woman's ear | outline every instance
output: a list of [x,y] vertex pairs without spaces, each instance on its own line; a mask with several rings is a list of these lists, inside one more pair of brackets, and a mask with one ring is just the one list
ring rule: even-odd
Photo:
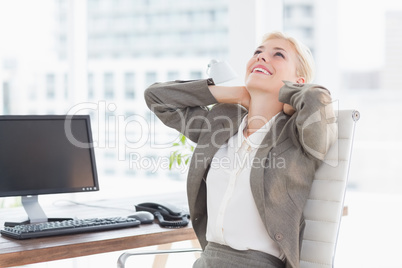
[[300,77],[295,81],[300,84],[304,84],[305,82],[305,78],[304,77]]

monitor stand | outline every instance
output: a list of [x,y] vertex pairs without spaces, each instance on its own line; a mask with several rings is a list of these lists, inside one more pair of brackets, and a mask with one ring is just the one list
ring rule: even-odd
[[28,215],[28,219],[24,221],[20,222],[5,222],[3,226],[7,226],[12,227],[17,225],[26,224],[38,223],[56,221],[71,220],[71,218],[47,218],[47,217],[44,212],[38,201],[38,196],[36,195],[28,196],[22,196],[21,199],[23,207]]

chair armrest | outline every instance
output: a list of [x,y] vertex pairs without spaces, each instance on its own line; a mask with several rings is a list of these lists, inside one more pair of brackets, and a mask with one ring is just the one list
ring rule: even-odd
[[122,253],[118,259],[117,263],[117,267],[119,268],[123,268],[125,267],[125,263],[128,258],[132,256],[145,255],[149,255],[168,254],[179,253],[198,252],[202,252],[202,248],[186,248],[184,249],[174,249],[164,250],[144,251],[138,251],[126,252]]

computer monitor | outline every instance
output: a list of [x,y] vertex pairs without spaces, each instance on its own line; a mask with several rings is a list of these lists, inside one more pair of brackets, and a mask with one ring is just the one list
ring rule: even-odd
[[[99,187],[95,159],[90,122],[90,117],[86,115],[37,115],[23,116],[11,115],[9,116],[0,116],[0,197],[21,196],[23,206],[28,215],[28,222],[32,223],[49,221],[38,201],[38,195],[49,194],[85,192],[99,191]],[[11,226],[19,223],[6,222],[6,225]]]

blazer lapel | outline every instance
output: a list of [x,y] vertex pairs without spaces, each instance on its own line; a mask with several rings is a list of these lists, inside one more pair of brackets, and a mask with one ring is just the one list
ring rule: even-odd
[[255,156],[254,161],[253,167],[251,171],[250,178],[250,184],[254,199],[259,213],[264,220],[265,216],[265,208],[264,179],[265,181],[264,174],[265,168],[262,168],[268,165],[267,161],[270,161],[270,157],[269,155],[272,148],[282,143],[287,139],[287,135],[282,135],[282,131],[286,123],[290,117],[285,114],[282,111],[277,117],[269,132],[266,135],[262,143]]
[[239,118],[230,119],[226,118],[216,122],[216,124],[211,127],[212,131],[208,133],[200,139],[191,159],[191,168],[189,169],[190,173],[188,175],[190,178],[187,183],[188,198],[190,209],[195,205],[197,196],[203,179],[206,180],[207,172],[214,156],[221,146],[225,146],[230,138],[238,132],[238,128],[241,122],[242,118],[238,119]]

